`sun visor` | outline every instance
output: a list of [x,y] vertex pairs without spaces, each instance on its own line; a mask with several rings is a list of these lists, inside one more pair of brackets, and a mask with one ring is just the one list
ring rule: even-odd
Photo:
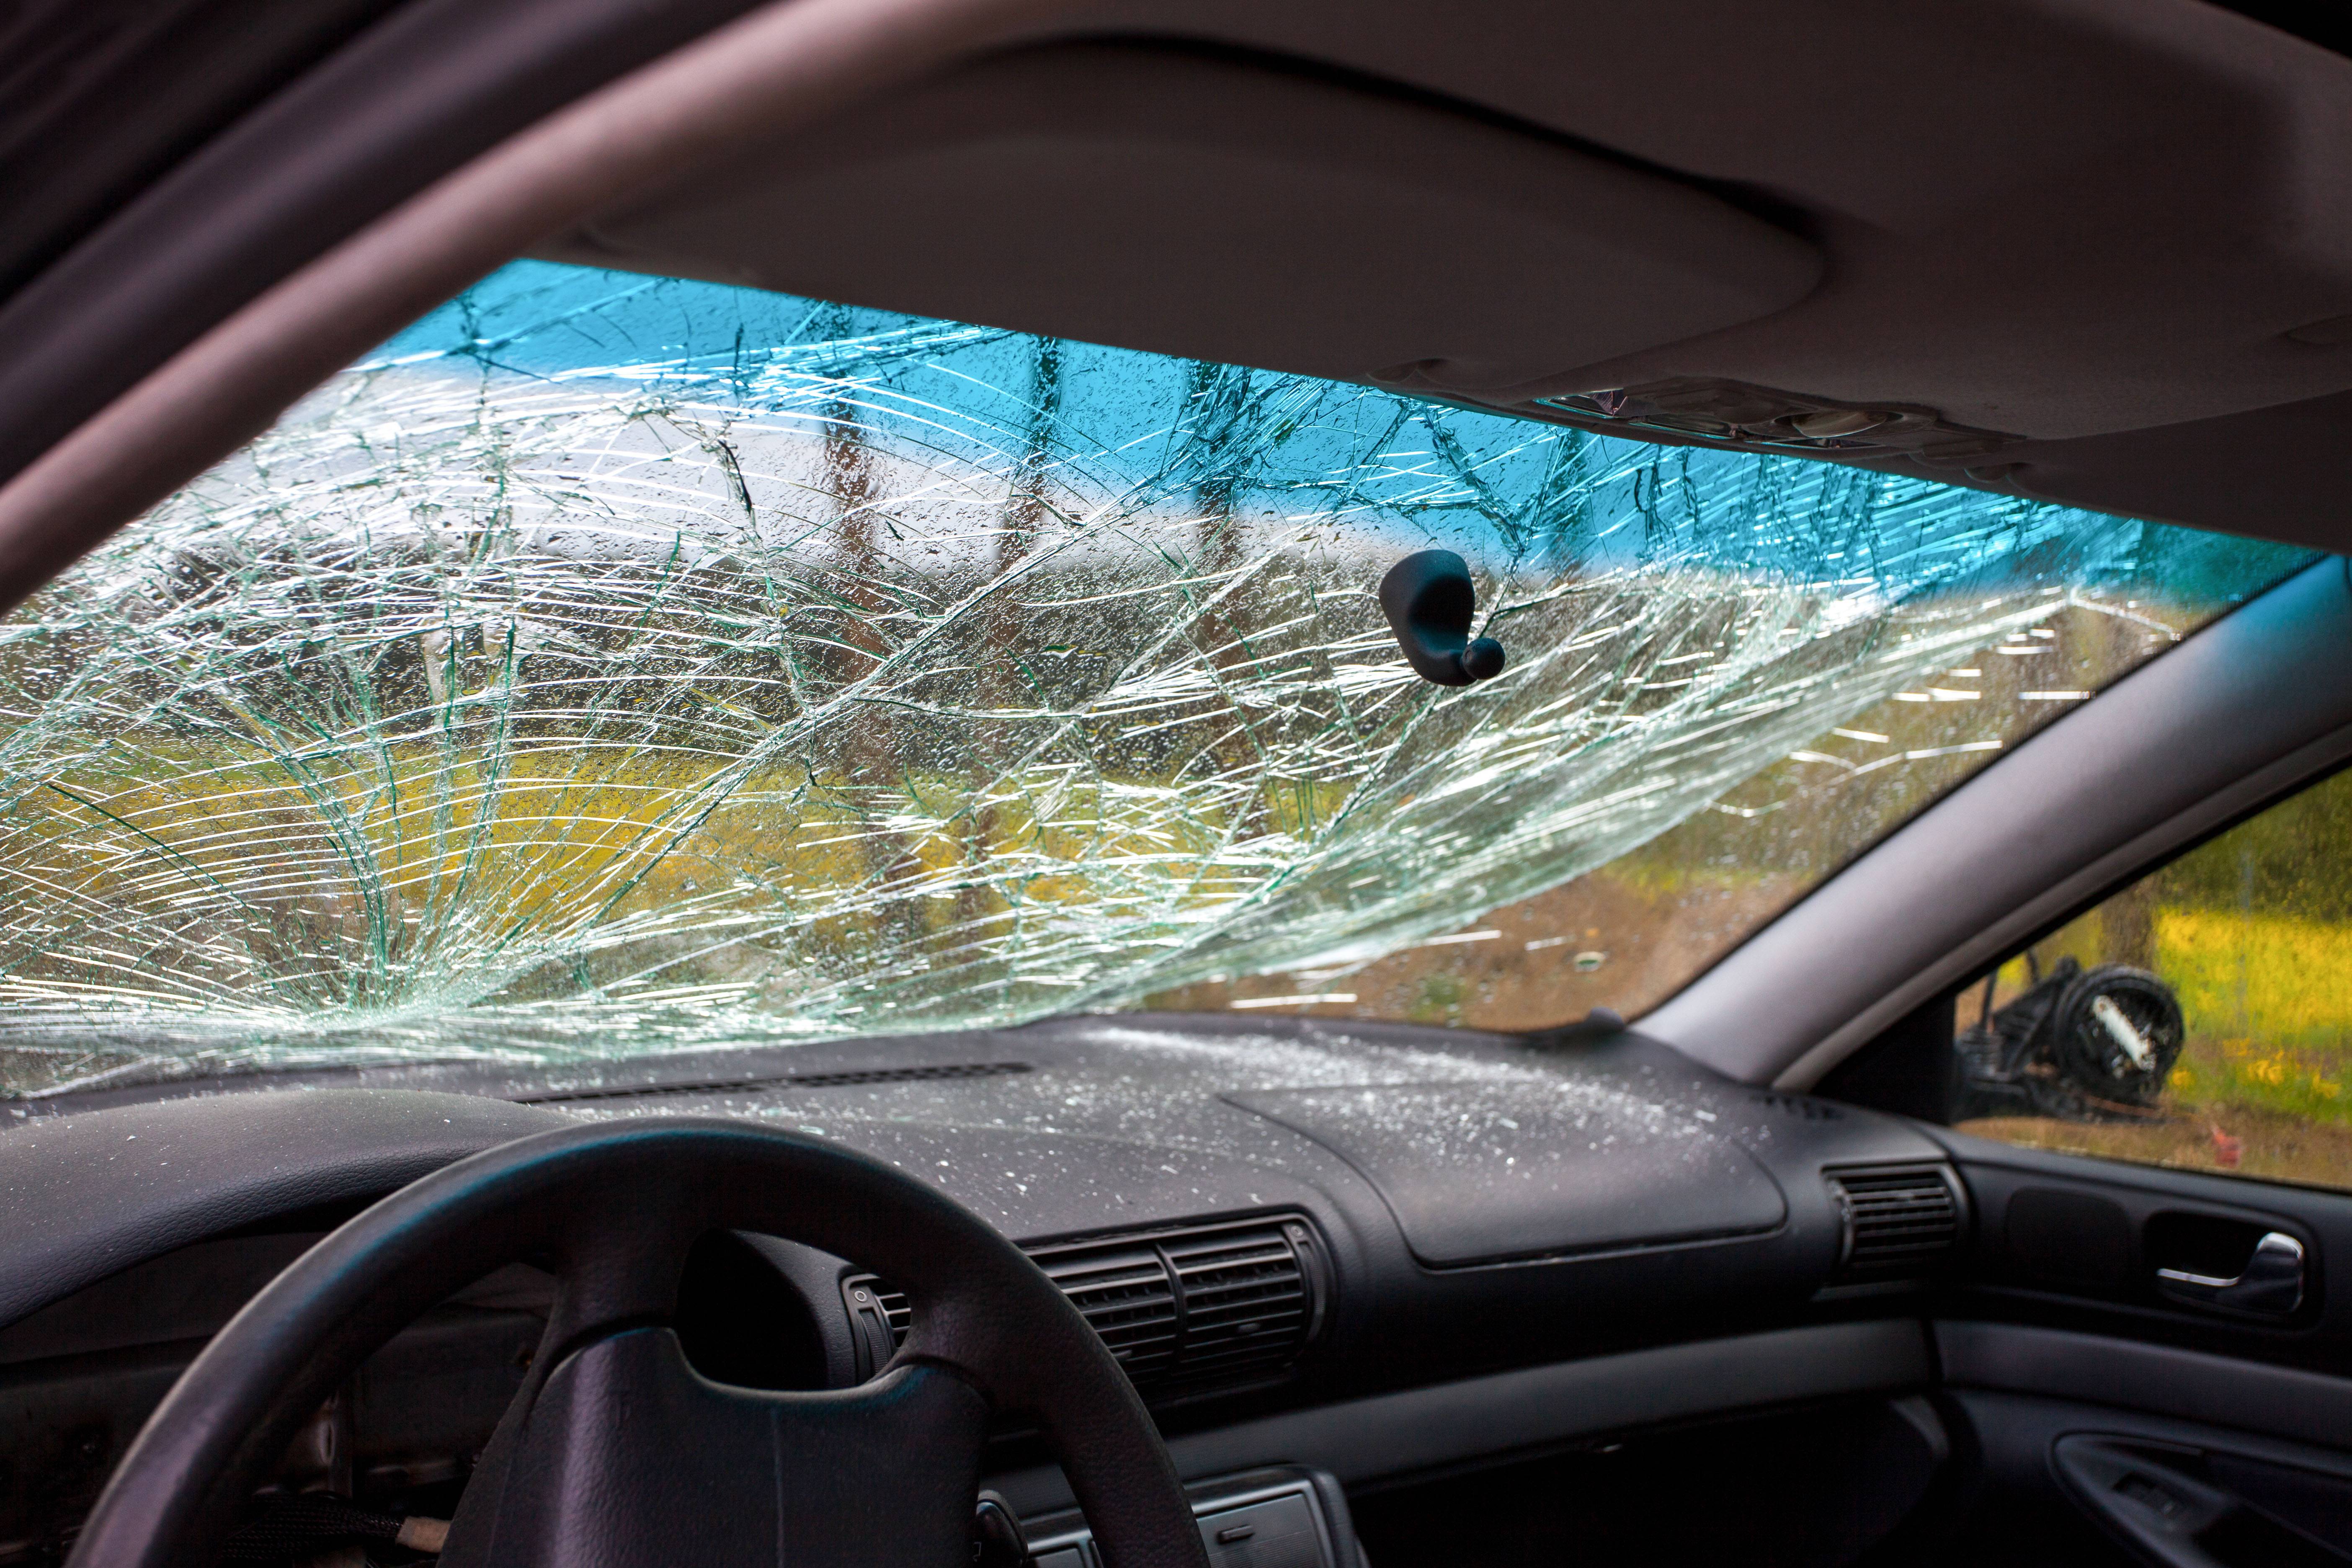
[[1209,360],[1342,378],[1383,377],[1459,390],[1503,387],[1771,314],[1807,294],[1822,269],[1812,245],[1702,190],[1546,134],[1435,103],[1206,54],[1132,45],[1068,45],[999,56],[731,161],[578,231],[542,254]]

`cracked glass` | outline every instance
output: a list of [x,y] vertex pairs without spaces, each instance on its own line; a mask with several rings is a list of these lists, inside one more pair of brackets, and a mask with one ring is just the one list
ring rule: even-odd
[[[1649,1004],[2003,746],[2309,556],[2307,552],[1786,458],[1648,446],[1340,384],[688,282],[528,262],[508,268],[321,387],[247,448],[145,515],[0,626],[0,1080],[16,1095],[189,1070],[384,1060],[543,1059],[943,1029],[1139,1006],[1256,1008],[1527,1027]],[[1464,555],[1508,668],[1466,689],[1428,686],[1404,666],[1373,596],[1388,564],[1433,545]]]

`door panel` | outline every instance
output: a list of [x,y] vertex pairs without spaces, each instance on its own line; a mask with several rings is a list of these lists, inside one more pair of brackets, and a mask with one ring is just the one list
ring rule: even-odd
[[2352,769],[2274,803],[2146,873],[1958,990],[1934,999],[1821,1080],[1823,1094],[1937,1121],[1973,1200],[1970,1253],[1934,1310],[1961,1479],[1947,1543],[1952,1563],[2158,1563],[2169,1568],[2352,1568],[2352,1291],[2339,1273],[2352,1265]]
[[[1961,1476],[1942,1547],[1944,1563],[2178,1568],[2352,1568],[2352,1291],[2336,1287],[2329,1269],[2352,1257],[2352,1196],[2327,1190],[2154,1168],[2008,1146],[1939,1130],[1971,1192],[1978,1224],[1967,1266],[1937,1306],[1936,1336]],[[2290,1242],[2300,1253],[2295,1289],[2263,1284],[2264,1268],[2283,1270]]]
[[2238,1431],[2054,1400],[1961,1387],[1948,1394],[1947,1410],[1975,1447],[1958,1521],[1943,1548],[1946,1563],[2003,1563],[2023,1568],[2344,1568],[2352,1563],[2352,1459],[2340,1451],[2284,1443]]
[[2034,1394],[2098,1410],[2123,1410],[2251,1432],[2290,1441],[2352,1449],[2352,1379],[2257,1363],[2136,1340],[1979,1321],[1944,1321],[1934,1327],[1946,1384]]
[[[1978,1216],[1968,1264],[1943,1315],[1951,1319],[2046,1325],[2331,1374],[2352,1373],[2352,1291],[2336,1288],[2331,1267],[2352,1256],[2352,1194],[2009,1147],[1943,1130],[1932,1130],[1955,1157]],[[2196,1281],[2251,1279],[2263,1267],[2254,1251],[2273,1236],[2301,1248],[2299,1289],[2254,1298],[2241,1290],[2196,1288]],[[2331,1440],[2352,1443],[2352,1410],[2347,1419]]]

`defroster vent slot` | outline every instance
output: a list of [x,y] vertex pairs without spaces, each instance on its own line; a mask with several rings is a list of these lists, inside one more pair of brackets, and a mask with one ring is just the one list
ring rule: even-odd
[[[1170,1397],[1269,1381],[1287,1372],[1316,1336],[1328,1311],[1329,1272],[1319,1237],[1305,1216],[1283,1215],[1024,1247],[1092,1325],[1141,1393],[1153,1397]],[[844,1280],[845,1301],[856,1328],[858,1377],[870,1378],[905,1340],[912,1318],[906,1298],[869,1274]]]

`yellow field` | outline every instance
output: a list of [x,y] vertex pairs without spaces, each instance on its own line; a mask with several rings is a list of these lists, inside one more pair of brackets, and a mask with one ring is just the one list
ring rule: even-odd
[[2165,908],[2158,915],[2158,970],[2178,992],[2191,1037],[2261,1041],[2270,1047],[2308,1047],[2335,1052],[2352,1043],[2352,925],[2282,917]]
[[2352,1097],[2345,1089],[2352,1057],[2352,929],[2337,923],[2225,911],[2163,909],[2156,918],[2156,969],[2179,995],[2189,1042],[2167,1089],[2166,1106],[2209,1118],[2243,1110],[2273,1112],[2315,1121],[2352,1124]]
[[[1311,834],[1345,796],[1328,786],[1278,781],[1171,814],[1165,788],[1054,769],[974,778],[900,769],[814,770],[797,759],[719,761],[689,750],[522,743],[492,752],[408,743],[235,761],[147,749],[131,768],[68,772],[0,827],[0,848],[13,870],[90,909],[149,909],[172,900],[204,912],[180,942],[147,942],[136,956],[140,983],[160,1002],[254,1001],[264,979],[281,1003],[376,1006],[467,986],[529,1001],[532,962],[592,937],[586,972],[574,961],[552,985],[808,984],[867,966],[883,931],[899,966],[969,966],[1015,932],[1111,921],[1172,923],[1246,895],[1265,874],[1234,846]],[[68,1000],[88,976],[35,961],[11,976],[4,994],[16,1001]],[[240,951],[267,951],[273,975],[237,967]]]

